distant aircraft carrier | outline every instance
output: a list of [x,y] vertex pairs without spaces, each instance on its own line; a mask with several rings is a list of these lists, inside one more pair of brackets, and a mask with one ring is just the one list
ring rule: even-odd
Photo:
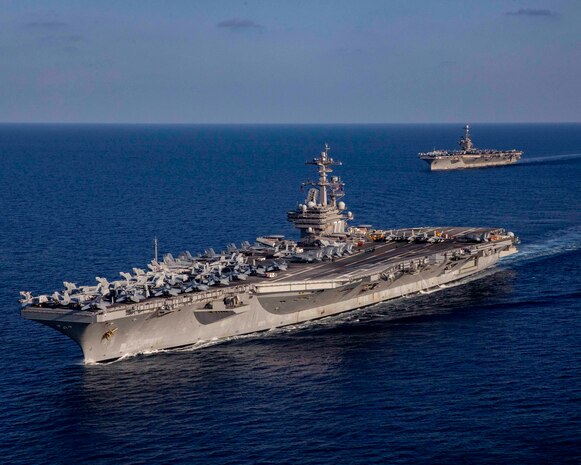
[[103,362],[129,355],[192,345],[299,323],[332,315],[395,298],[438,289],[446,284],[463,279],[492,266],[501,258],[516,252],[516,237],[500,228],[454,227],[426,227],[380,230],[368,226],[348,227],[348,221],[354,218],[342,200],[344,184],[338,176],[328,177],[333,167],[341,164],[330,157],[327,145],[320,156],[306,163],[318,167],[318,180],[303,183],[309,187],[306,200],[286,215],[301,232],[298,242],[277,235],[258,237],[253,245],[245,241],[240,247],[230,243],[224,251],[217,253],[211,249],[195,256],[185,251],[175,258],[169,253],[158,261],[156,244],[154,258],[146,270],[134,268],[132,273],[121,273],[122,280],[110,282],[104,278],[97,278],[97,286],[81,286],[65,281],[64,289],[49,295],[34,296],[29,292],[21,292],[22,317],[50,326],[76,341],[82,349],[86,362]]
[[513,150],[478,149],[473,147],[468,124],[465,127],[465,135],[460,139],[459,143],[461,150],[450,151],[442,150],[436,150],[425,153],[419,153],[419,158],[429,163],[431,170],[446,170],[470,168],[478,168],[507,165],[516,163],[523,156],[523,151]]

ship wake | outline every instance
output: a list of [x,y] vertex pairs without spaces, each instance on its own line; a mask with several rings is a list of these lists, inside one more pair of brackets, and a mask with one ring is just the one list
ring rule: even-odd
[[503,260],[501,264],[505,267],[515,267],[524,266],[529,263],[559,255],[566,254],[577,251],[581,249],[581,224],[567,229],[551,233],[550,237],[539,241],[525,244],[519,247],[519,252]]
[[528,158],[522,158],[518,164],[520,165],[527,164],[548,163],[553,162],[573,160],[581,159],[581,153],[574,153],[570,154],[566,154],[550,156],[544,156]]

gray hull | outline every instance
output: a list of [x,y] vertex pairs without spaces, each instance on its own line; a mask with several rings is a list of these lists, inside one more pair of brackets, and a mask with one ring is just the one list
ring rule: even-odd
[[510,165],[515,163],[524,155],[522,151],[513,149],[509,150],[479,149],[474,147],[471,138],[468,125],[466,125],[464,137],[460,139],[459,143],[461,150],[454,151],[442,150],[435,150],[430,152],[418,154],[420,158],[429,164],[432,171],[490,167]]
[[428,162],[432,171],[445,170],[465,169],[470,168],[480,168],[510,165],[516,163],[519,159],[519,157],[496,158],[492,158],[468,156],[459,156],[455,157],[448,156],[430,159],[424,160]]
[[[494,265],[500,258],[516,251],[510,239],[491,243],[460,245],[433,250],[437,245],[416,245],[408,252],[391,244],[381,244],[372,255],[361,254],[331,263],[302,265],[288,270],[276,279],[266,279],[246,284],[168,298],[157,298],[134,304],[121,305],[99,312],[52,308],[29,307],[22,311],[23,316],[54,328],[76,341],[83,351],[85,362],[101,362],[135,354],[185,346],[291,325],[340,313],[392,299],[438,288],[443,285],[474,275]],[[239,301],[235,307],[224,304],[230,296],[238,296]],[[389,256],[400,257],[382,259]]]

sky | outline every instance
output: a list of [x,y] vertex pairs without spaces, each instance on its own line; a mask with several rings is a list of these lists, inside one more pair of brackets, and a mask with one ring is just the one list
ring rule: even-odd
[[170,1],[0,0],[0,122],[141,123],[370,123],[581,122],[581,0],[294,0],[280,1],[174,0]]

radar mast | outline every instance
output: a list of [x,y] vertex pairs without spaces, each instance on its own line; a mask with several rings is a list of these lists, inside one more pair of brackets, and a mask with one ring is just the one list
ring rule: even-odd
[[465,127],[465,135],[460,139],[459,144],[462,150],[467,152],[473,149],[473,144],[471,138],[468,123]]
[[329,155],[330,147],[326,142],[325,144],[325,150],[321,154],[319,158],[314,158],[312,161],[308,161],[304,164],[318,166],[319,179],[318,182],[307,181],[302,184],[304,186],[309,185],[317,189],[319,193],[318,197],[321,205],[325,207],[329,205],[329,199],[332,205],[335,205],[337,199],[344,195],[343,190],[344,184],[341,182],[339,177],[333,176],[330,182],[326,175],[333,172],[330,166],[341,166],[342,162],[333,160]]
[[287,217],[300,230],[303,241],[308,243],[320,237],[333,237],[338,238],[346,236],[346,222],[353,217],[351,212],[344,212],[346,207],[344,203],[337,200],[344,196],[344,184],[338,176],[333,176],[329,180],[327,175],[333,172],[332,167],[343,165],[340,161],[333,160],[329,154],[330,148],[327,143],[321,155],[304,164],[318,166],[318,181],[305,181],[300,187],[310,186],[304,204],[299,204],[296,210],[289,211]]

